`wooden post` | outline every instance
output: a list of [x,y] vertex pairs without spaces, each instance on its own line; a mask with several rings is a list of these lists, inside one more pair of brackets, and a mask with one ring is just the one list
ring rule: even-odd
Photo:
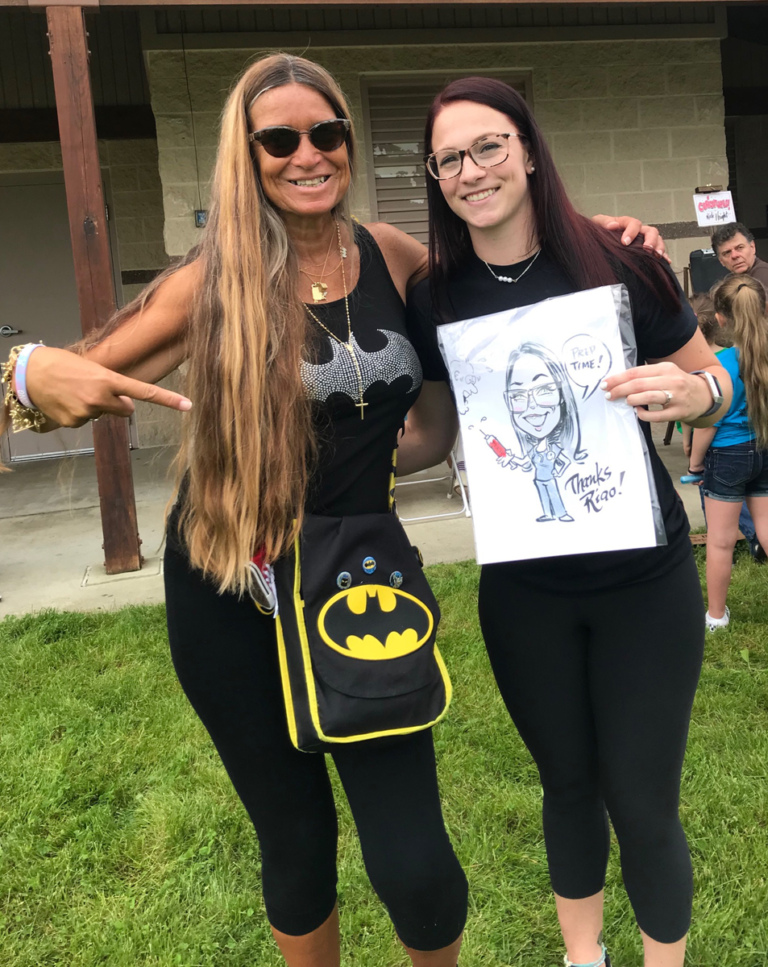
[[[80,6],[47,6],[47,20],[74,262],[83,334],[103,325],[115,310],[115,303],[105,206],[99,161],[88,59],[87,37],[83,11]],[[101,511],[106,571],[111,574],[139,570],[142,564],[130,457],[127,419],[104,415],[93,427],[96,468]]]

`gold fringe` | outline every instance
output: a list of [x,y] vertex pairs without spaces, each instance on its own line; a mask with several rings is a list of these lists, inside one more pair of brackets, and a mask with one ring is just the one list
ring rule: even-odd
[[13,389],[13,373],[19,354],[25,346],[17,346],[12,348],[8,359],[2,366],[2,376],[0,382],[8,384],[4,404],[10,415],[13,432],[18,432],[28,429],[39,432],[46,420],[45,414],[39,410],[26,407],[21,403]]

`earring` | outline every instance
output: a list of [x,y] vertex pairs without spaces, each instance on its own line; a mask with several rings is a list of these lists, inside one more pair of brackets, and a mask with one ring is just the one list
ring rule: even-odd
[[535,166],[531,164],[530,173],[533,173],[535,170]]

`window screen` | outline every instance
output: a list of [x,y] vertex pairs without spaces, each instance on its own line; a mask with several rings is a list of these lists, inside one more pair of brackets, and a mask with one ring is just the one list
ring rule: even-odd
[[[427,112],[433,98],[453,77],[435,76],[427,80],[422,76],[384,81],[371,80],[367,87],[368,139],[373,185],[372,195],[373,219],[394,225],[426,244],[428,225],[423,148],[424,129]],[[519,75],[497,75],[526,96],[526,78]]]

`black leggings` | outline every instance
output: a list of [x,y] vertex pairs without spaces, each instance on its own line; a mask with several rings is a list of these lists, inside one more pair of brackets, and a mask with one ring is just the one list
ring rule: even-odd
[[590,896],[603,889],[609,846],[606,808],[620,844],[623,877],[639,926],[654,940],[665,943],[678,942],[688,931],[692,898],[692,871],[686,840],[678,816],[680,780],[692,705],[703,656],[704,625],[702,595],[692,556],[672,571],[653,581],[608,591],[558,596],[518,585],[504,565],[486,566],[482,572],[479,601],[481,625],[497,683],[512,718],[538,767],[544,791],[543,822],[552,885],[556,893],[571,900]]
[[[336,901],[337,817],[324,755],[298,752],[290,743],[282,697],[273,619],[260,614],[250,600],[219,593],[170,546],[164,559],[168,625],[172,657],[182,687],[205,726],[254,825],[261,846],[263,895],[270,923],[280,932],[297,936],[312,932],[328,918]],[[432,735],[427,731],[396,739],[342,747],[332,753],[358,829],[364,860],[372,885],[388,909],[400,940],[416,950],[437,950],[454,942],[463,930],[467,907],[467,883],[444,828],[439,798]]]

